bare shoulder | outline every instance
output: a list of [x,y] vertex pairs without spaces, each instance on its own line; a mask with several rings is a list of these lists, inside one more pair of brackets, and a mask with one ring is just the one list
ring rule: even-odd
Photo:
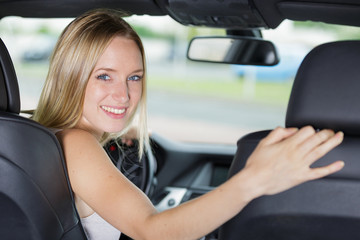
[[82,198],[87,199],[87,195],[86,191],[89,185],[95,188],[103,183],[99,180],[104,178],[104,176],[114,174],[114,166],[100,143],[98,141],[95,136],[85,130],[77,129],[67,129],[58,133],[57,136],[62,146],[69,175],[71,184],[74,191],[77,194]]
[[104,151],[103,148],[96,138],[90,133],[84,130],[78,129],[66,129],[56,134],[62,146],[66,161],[69,168],[76,166],[76,163],[81,164],[85,162],[87,165],[95,163],[101,161],[108,161],[108,157]]
[[98,142],[94,136],[90,133],[84,130],[80,129],[66,129],[57,133],[56,135],[59,140],[62,144],[66,144],[70,143],[70,144],[74,143],[79,144],[93,142],[97,143]]

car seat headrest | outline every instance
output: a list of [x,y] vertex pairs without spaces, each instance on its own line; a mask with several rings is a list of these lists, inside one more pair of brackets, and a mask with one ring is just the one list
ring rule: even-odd
[[20,97],[18,84],[16,75],[14,67],[12,61],[5,45],[0,38],[0,111],[4,111],[19,114],[20,110]]
[[336,131],[340,130],[349,135],[360,135],[360,41],[341,41],[323,44],[313,49],[304,59],[296,75],[287,110],[286,119],[286,127],[302,127],[307,125],[311,125],[318,129],[330,128]]

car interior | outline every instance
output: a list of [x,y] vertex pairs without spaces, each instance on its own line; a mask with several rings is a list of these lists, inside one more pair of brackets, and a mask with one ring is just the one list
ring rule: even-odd
[[[306,56],[296,74],[284,121],[287,127],[300,127],[311,125],[318,129],[329,128],[345,132],[344,142],[313,165],[321,166],[337,160],[345,160],[345,169],[323,179],[309,182],[279,194],[261,197],[253,201],[235,217],[213,232],[202,238],[203,240],[262,239],[359,239],[360,214],[357,204],[360,193],[358,171],[360,167],[356,157],[360,131],[360,114],[355,104],[359,99],[357,78],[360,74],[357,65],[360,59],[360,41],[348,41],[331,42],[316,47]],[[86,239],[77,213],[61,147],[53,133],[25,116],[20,116],[21,104],[17,79],[11,58],[2,40],[0,46],[0,177],[0,239]],[[123,9],[131,15],[169,16],[182,25],[224,29],[228,38],[248,40],[253,44],[270,45],[249,53],[274,57],[273,65],[277,62],[276,50],[266,41],[262,38],[261,29],[276,29],[284,20],[320,22],[353,26],[360,26],[360,2],[355,0],[305,0],[301,1],[267,0],[210,0],[206,1],[184,0],[108,0],[86,1],[10,0],[0,2],[0,19],[9,16],[18,16],[26,18],[73,18],[86,11],[95,8]],[[245,166],[246,160],[261,139],[269,133],[269,128],[242,136],[235,145],[187,143],[170,140],[155,132],[151,134],[151,146],[146,146],[146,154],[140,161],[136,152],[136,140],[134,147],[126,147],[118,139],[108,143],[104,147],[114,164],[135,184],[146,193],[159,211],[165,210],[197,197],[217,187]],[[249,63],[239,57],[227,63],[255,64],[252,57]],[[229,53],[242,56],[241,48],[231,46]],[[201,59],[206,62],[224,62],[224,59],[217,60]],[[272,65],[264,62],[267,56],[256,65]],[[121,239],[131,239],[122,234]]]
[[[358,185],[358,174],[360,166],[357,160],[359,123],[359,112],[355,103],[359,98],[356,92],[358,70],[356,63],[359,59],[360,41],[340,41],[321,45],[312,50],[305,58],[297,73],[290,98],[285,122],[287,127],[301,127],[311,125],[318,129],[331,129],[344,131],[346,137],[341,145],[327,154],[314,164],[314,166],[324,166],[337,159],[345,159],[346,167],[341,171],[321,179],[305,183],[279,194],[261,197],[253,201],[235,217],[220,228],[220,239],[356,239],[360,237],[357,229],[360,222],[360,212],[356,210],[357,200],[359,196]],[[230,177],[244,167],[249,156],[261,139],[267,135],[270,131],[261,131],[249,134],[240,139],[237,144],[238,148],[230,169]],[[350,110],[351,114],[345,113]]]
[[0,127],[1,131],[0,150],[0,173],[1,182],[0,207],[2,213],[0,219],[1,224],[0,233],[1,238],[7,239],[86,239],[79,220],[68,179],[63,155],[60,145],[52,132],[48,129],[27,118],[19,116],[20,106],[19,90],[16,76],[11,59],[4,44],[0,40],[1,84],[1,96]]

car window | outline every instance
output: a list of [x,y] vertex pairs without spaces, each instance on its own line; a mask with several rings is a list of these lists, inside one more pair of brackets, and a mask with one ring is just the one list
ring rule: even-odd
[[[147,59],[148,73],[148,100],[149,126],[150,130],[170,139],[187,142],[199,142],[229,144],[235,145],[238,138],[249,132],[284,126],[286,107],[294,77],[297,69],[303,58],[310,49],[323,42],[332,41],[354,35],[348,28],[327,29],[326,25],[315,26],[284,21],[277,30],[264,30],[263,35],[265,39],[273,41],[276,45],[281,59],[279,65],[272,67],[263,67],[219,64],[192,62],[186,59],[187,44],[192,37],[200,35],[224,35],[225,31],[217,29],[186,27],[181,25],[168,17],[135,16],[126,19],[132,24],[143,39]],[[15,66],[19,81],[22,104],[22,110],[35,109],[42,86],[47,74],[48,60],[57,38],[64,27],[68,24],[71,19],[26,19],[15,17],[8,17],[0,20],[0,31],[1,37],[9,49]]]

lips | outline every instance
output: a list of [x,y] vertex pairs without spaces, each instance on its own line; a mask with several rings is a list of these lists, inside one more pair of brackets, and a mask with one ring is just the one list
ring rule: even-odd
[[126,108],[121,108],[121,109],[109,107],[107,106],[101,106],[102,109],[106,112],[114,114],[119,115],[123,114],[126,110]]

